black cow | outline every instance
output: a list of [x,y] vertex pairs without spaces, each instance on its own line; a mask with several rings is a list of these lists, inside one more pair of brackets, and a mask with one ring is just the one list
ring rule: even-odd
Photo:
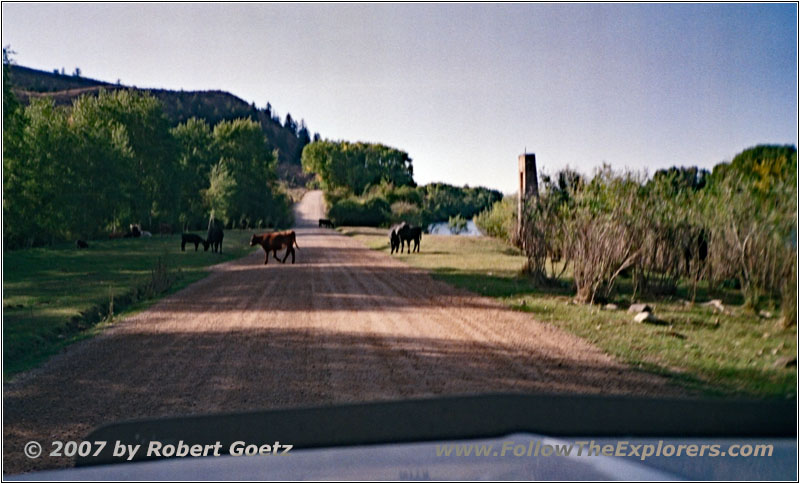
[[204,251],[207,251],[209,247],[209,242],[204,239],[198,235],[189,233],[182,233],[181,238],[181,251],[185,251],[185,247],[187,243],[191,244],[194,243],[195,247],[195,251],[197,251],[200,244],[204,245]]
[[211,247],[213,252],[222,252],[222,242],[224,237],[223,224],[222,222],[214,219],[210,219],[206,241]]
[[401,243],[398,233],[400,229],[407,226],[407,222],[401,222],[401,223],[391,227],[389,233],[391,252],[392,255],[395,251],[399,251]]
[[83,240],[80,240],[80,239],[76,241],[76,247],[79,249],[84,249],[89,248],[89,247],[88,243]]
[[333,229],[334,225],[332,221],[328,219],[319,219],[319,227],[325,227]]
[[[419,248],[422,235],[422,227],[405,225],[398,230],[397,234],[400,240],[400,250],[401,254],[407,242],[409,253],[413,252],[411,251],[419,252]],[[414,247],[412,251],[411,241],[414,241]]]

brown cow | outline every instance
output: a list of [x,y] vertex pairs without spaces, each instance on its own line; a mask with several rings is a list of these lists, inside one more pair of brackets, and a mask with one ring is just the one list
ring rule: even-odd
[[294,231],[290,231],[276,232],[258,235],[253,234],[250,241],[250,246],[261,245],[265,252],[265,260],[264,265],[268,264],[269,254],[271,250],[276,260],[280,260],[277,256],[276,251],[284,248],[288,249],[282,261],[283,264],[291,253],[293,265],[295,261],[295,253],[293,245],[299,247],[296,241],[296,235]]

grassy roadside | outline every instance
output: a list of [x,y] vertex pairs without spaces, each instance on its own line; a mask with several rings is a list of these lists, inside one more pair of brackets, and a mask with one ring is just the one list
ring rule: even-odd
[[194,250],[194,246],[187,246],[187,252],[180,252],[180,234],[133,239],[88,241],[90,249],[77,250],[72,243],[52,247],[6,252],[3,256],[3,379],[35,366],[65,346],[92,335],[113,322],[114,317],[142,309],[167,294],[174,292],[207,275],[209,266],[243,256],[252,250],[248,244],[251,231],[226,230],[222,254]]
[[[627,363],[647,371],[668,375],[681,384],[712,395],[738,395],[758,397],[795,397],[797,369],[776,364],[780,358],[797,355],[797,327],[784,329],[776,317],[762,318],[744,311],[738,293],[732,292],[720,295],[725,305],[724,314],[702,304],[686,305],[682,291],[670,298],[637,301],[650,304],[663,325],[636,323],[625,310],[606,310],[599,306],[578,305],[571,302],[574,290],[567,278],[560,286],[541,289],[519,273],[525,259],[520,252],[497,240],[485,237],[426,236],[422,238],[421,253],[394,255],[412,266],[430,270],[434,278],[482,295],[498,298],[513,309],[529,312],[539,321],[547,322],[580,336]],[[386,230],[358,227],[344,227],[337,229],[362,241],[371,249],[389,252]],[[620,293],[613,301],[624,309],[630,302],[622,283]],[[698,291],[698,304],[709,299],[705,291]]]

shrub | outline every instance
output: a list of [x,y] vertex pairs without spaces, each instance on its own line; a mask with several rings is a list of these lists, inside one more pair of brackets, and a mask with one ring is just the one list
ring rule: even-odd
[[[540,283],[550,282],[562,274],[567,265],[563,263],[561,273],[557,273],[555,263],[562,260],[566,239],[566,227],[565,223],[568,219],[565,206],[557,192],[546,188],[537,198],[528,201],[525,207],[524,227],[519,242],[528,259],[523,271],[530,275]],[[547,263],[550,259],[550,271],[548,274]],[[516,238],[516,233],[511,232],[512,237]]]
[[707,171],[690,168],[672,168],[659,171],[642,189],[640,213],[635,213],[633,219],[641,236],[642,247],[634,268],[634,296],[639,289],[653,295],[662,294],[672,294],[676,291],[680,277],[688,276],[693,302],[695,298],[698,280],[706,273],[705,253],[708,233],[699,210],[700,191],[705,185]]
[[781,311],[783,316],[783,323],[784,327],[797,326],[797,255],[794,251],[786,266],[786,274],[782,291]]
[[313,177],[306,182],[306,187],[310,190],[317,190],[322,188],[321,184],[318,178],[317,177]]
[[[741,290],[746,306],[756,311],[762,307],[780,305],[786,324],[796,324],[796,283],[797,173],[796,150],[793,146],[760,146],[742,152],[730,163],[717,164],[712,173],[692,167],[661,170],[646,184],[642,174],[612,171],[609,166],[603,166],[587,184],[576,173],[562,172],[556,180],[543,175],[539,198],[529,201],[525,209],[525,229],[520,239],[528,259],[526,268],[535,278],[546,280],[554,277],[546,272],[545,261],[564,256],[563,268],[571,264],[578,301],[592,302],[598,297],[609,297],[619,275],[631,273],[634,300],[639,289],[652,294],[675,293],[681,278],[688,278],[692,302],[695,298],[699,280],[707,280],[712,291],[716,284],[732,284]],[[511,218],[501,212],[502,206],[496,205],[476,218],[476,224],[491,235],[502,233],[502,222]]]
[[378,196],[383,198],[390,204],[394,204],[397,202],[406,202],[413,205],[421,206],[423,202],[423,197],[418,188],[406,185],[400,186],[396,186],[383,180],[381,183],[372,185],[366,189],[364,197],[368,198]]
[[442,183],[431,183],[418,188],[419,192],[423,195],[423,207],[430,217],[429,222],[438,222],[446,220],[453,216],[458,215],[468,220],[473,218],[477,214],[489,207],[495,202],[502,199],[502,194],[498,191],[480,187],[458,187]]
[[500,201],[494,203],[490,208],[483,211],[474,217],[474,221],[477,226],[484,234],[510,242],[516,229],[516,196],[506,196]]
[[348,198],[353,197],[351,192],[345,188],[336,188],[334,189],[325,190],[324,195],[325,200],[328,207],[332,207],[341,201]]
[[391,212],[391,208],[387,201],[381,197],[373,197],[363,202],[354,197],[348,197],[333,204],[328,213],[330,219],[337,225],[362,226],[371,226],[376,227],[385,225],[389,223]]
[[712,271],[711,277],[718,282],[731,278],[738,279],[747,306],[756,311],[765,304],[770,305],[780,298],[786,280],[790,275],[786,270],[787,262],[793,259],[797,249],[792,245],[796,228],[796,204],[797,196],[795,180],[773,180],[769,193],[764,193],[756,183],[739,173],[732,172],[716,182],[706,207],[706,218],[712,229],[712,235],[709,249]]
[[460,234],[462,232],[466,231],[467,221],[460,214],[455,216],[450,216],[448,222],[448,226],[451,231],[456,234]]
[[418,189],[410,186],[400,186],[388,191],[386,194],[386,198],[389,203],[404,202],[420,207],[423,202],[423,198]]
[[393,224],[405,221],[413,225],[422,225],[423,220],[422,217],[422,213],[420,207],[411,203],[403,201],[398,201],[391,204],[391,213],[390,222]]
[[636,263],[641,253],[646,215],[644,211],[640,190],[641,182],[634,173],[616,174],[607,165],[597,172],[591,182],[574,193],[574,207],[565,227],[566,251],[572,262],[574,283],[576,287],[576,298],[579,302],[593,303],[601,290],[606,298],[611,292],[620,273]]

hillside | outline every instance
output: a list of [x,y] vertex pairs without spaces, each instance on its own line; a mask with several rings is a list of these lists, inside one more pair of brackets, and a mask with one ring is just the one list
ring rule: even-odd
[[86,78],[43,71],[15,65],[10,69],[10,79],[14,92],[23,103],[27,104],[32,98],[52,97],[57,105],[70,105],[74,99],[82,95],[95,95],[101,90],[133,89],[148,92],[162,102],[165,113],[174,126],[192,117],[202,118],[212,126],[220,121],[248,117],[258,122],[266,136],[271,149],[277,149],[279,154],[278,176],[292,185],[304,185],[305,179],[300,166],[300,156],[303,147],[310,139],[308,131],[295,123],[281,124],[280,119],[271,117],[270,113],[263,109],[259,109],[234,95],[223,91],[178,91],[159,89],[143,89]]

